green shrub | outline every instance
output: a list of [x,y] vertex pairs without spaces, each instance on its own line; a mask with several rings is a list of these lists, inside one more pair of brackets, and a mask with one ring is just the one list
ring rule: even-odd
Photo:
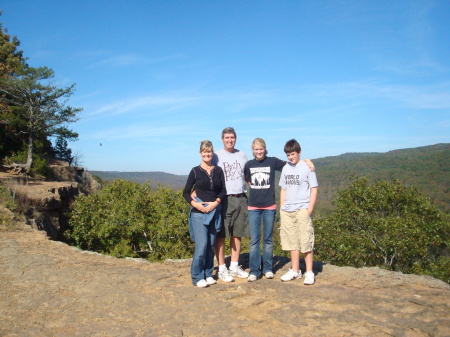
[[69,229],[65,232],[65,236],[68,241],[83,249],[95,251],[119,257],[145,257],[152,261],[157,261],[169,258],[184,258],[192,256],[193,246],[189,236],[187,217],[189,207],[179,191],[161,187],[157,189],[152,189],[149,182],[143,185],[125,180],[117,180],[96,194],[78,197],[73,203],[69,215]]
[[449,217],[442,212],[414,188],[406,188],[397,181],[390,182],[382,181],[370,184],[366,178],[360,178],[353,182],[347,189],[340,191],[334,201],[336,208],[330,216],[315,219],[316,243],[316,260],[320,260],[340,266],[377,266],[406,273],[428,274],[448,282],[450,277],[449,259],[450,255],[450,230]]
[[[48,165],[48,163],[46,159],[40,154],[38,153],[33,154],[32,172],[37,175],[41,175],[45,177],[50,177],[51,175],[51,171]],[[9,156],[8,161],[12,163],[12,162],[21,164],[25,164],[27,161],[27,151],[21,151],[14,154],[10,157]]]

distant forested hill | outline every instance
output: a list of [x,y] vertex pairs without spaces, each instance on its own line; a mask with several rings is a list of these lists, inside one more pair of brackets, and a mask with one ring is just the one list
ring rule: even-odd
[[356,177],[364,176],[373,181],[398,179],[403,185],[416,187],[421,192],[432,199],[438,207],[448,213],[450,209],[450,143],[415,148],[396,150],[385,153],[350,153],[332,157],[319,158],[314,160],[319,182],[319,208],[325,211],[331,209],[331,200],[336,191],[345,187]]
[[[364,176],[373,181],[398,179],[403,185],[415,187],[421,192],[432,199],[440,209],[448,213],[450,209],[450,143],[415,148],[396,150],[384,153],[348,153],[337,156],[313,159],[315,165],[319,183],[319,195],[316,214],[325,214],[330,212],[332,208],[331,202],[336,191],[344,188],[357,177]],[[160,184],[179,189],[183,188],[188,176],[175,175],[162,172],[135,172],[89,171],[104,180],[125,179],[141,183],[150,180],[153,185]]]
[[156,186],[159,184],[170,187],[175,189],[179,189],[183,188],[185,184],[187,179],[187,175],[176,175],[163,172],[130,172],[108,171],[89,171],[90,173],[99,177],[103,180],[107,181],[111,181],[115,180],[122,179],[128,180],[140,183],[144,183],[150,180],[151,186]]

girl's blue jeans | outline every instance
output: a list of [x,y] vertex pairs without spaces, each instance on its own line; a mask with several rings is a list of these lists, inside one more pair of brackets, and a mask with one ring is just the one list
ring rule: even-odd
[[[269,271],[272,271],[273,257],[273,243],[272,236],[276,211],[277,210],[248,210],[248,218],[250,230],[250,235],[251,239],[250,244],[250,252],[249,261],[250,273],[260,278],[261,274],[261,264],[262,266],[262,273],[264,274]],[[260,246],[261,236],[261,219],[263,223],[263,247],[262,262],[261,259]]]
[[191,266],[191,272],[192,282],[194,285],[199,281],[208,277],[212,277],[214,262],[214,246],[217,233],[216,230],[213,219],[209,225],[203,224],[203,214],[199,213],[191,212],[190,217],[190,230],[191,236],[195,244],[194,257]]

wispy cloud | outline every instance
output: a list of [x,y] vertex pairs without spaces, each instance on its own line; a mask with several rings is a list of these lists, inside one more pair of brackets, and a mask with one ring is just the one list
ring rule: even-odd
[[89,138],[94,139],[113,141],[126,139],[138,141],[146,141],[159,139],[169,137],[174,134],[182,134],[193,128],[189,125],[182,122],[176,124],[174,123],[155,123],[146,121],[148,122],[136,124],[119,126],[93,133]]

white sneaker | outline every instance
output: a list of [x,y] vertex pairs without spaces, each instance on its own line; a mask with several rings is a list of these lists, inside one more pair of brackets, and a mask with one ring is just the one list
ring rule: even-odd
[[273,272],[269,271],[265,273],[265,278],[268,279],[273,279],[274,277],[274,276]]
[[212,285],[217,283],[215,279],[213,277],[210,277],[206,278],[206,281],[208,285]]
[[249,275],[249,273],[245,271],[240,267],[242,266],[237,266],[236,268],[232,269],[230,269],[230,272],[231,276],[235,276],[241,278],[247,278]]
[[206,280],[202,279],[203,280],[199,280],[196,284],[196,286],[201,288],[208,287],[208,284]]
[[306,272],[305,275],[304,284],[307,285],[311,285],[315,283],[315,277],[314,272],[310,271],[308,272]]
[[247,279],[248,282],[253,282],[257,280],[257,276],[253,274],[250,274]]
[[295,272],[291,269],[289,269],[289,271],[283,275],[281,277],[281,281],[288,281],[296,279],[300,279],[302,277],[300,269],[298,273]]
[[220,271],[218,272],[218,276],[221,281],[229,283],[230,282],[234,282],[234,279],[230,274],[228,270],[229,269],[224,269],[226,270]]

